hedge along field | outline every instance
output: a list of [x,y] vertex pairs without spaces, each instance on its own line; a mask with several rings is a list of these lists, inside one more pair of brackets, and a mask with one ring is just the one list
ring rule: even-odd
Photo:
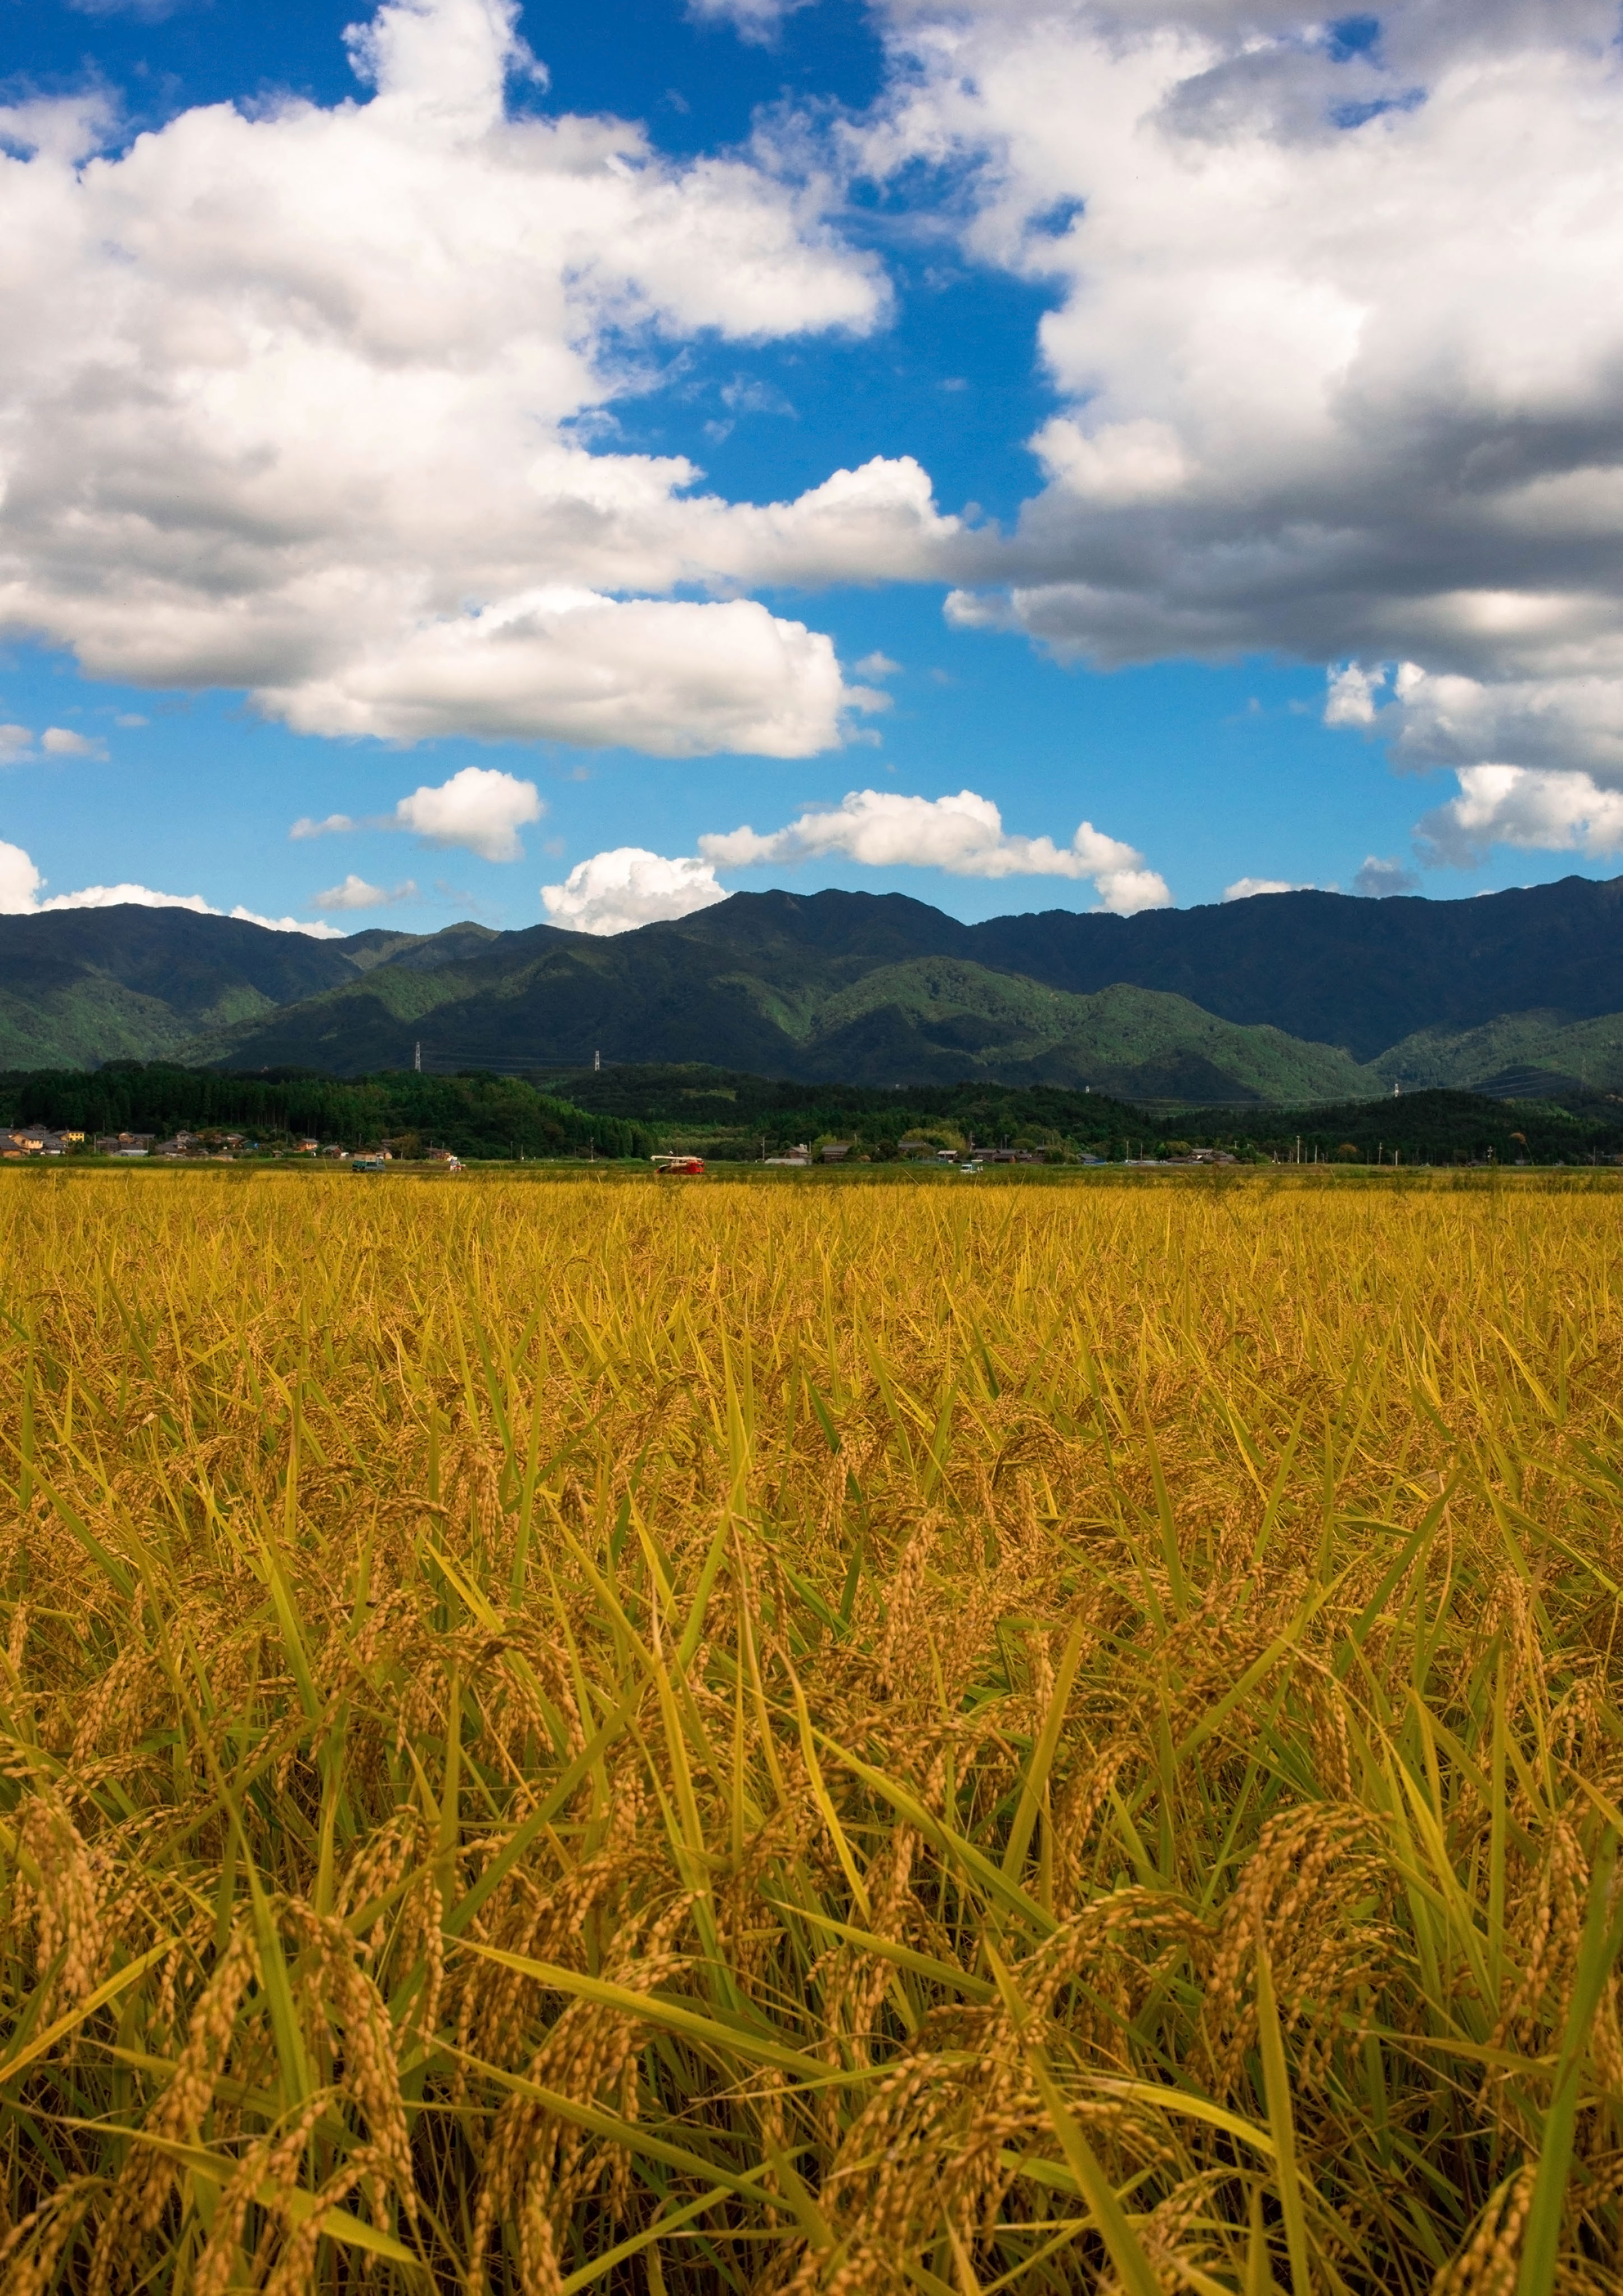
[[0,1177],[4,1466],[0,2265],[6,2290],[816,2291],[1607,2291],[1622,2284],[1623,2055],[1617,1999],[1623,1749],[1616,1708],[1623,1279],[1612,1193],[1316,1187],[1311,1183],[840,1187],[27,1171]]

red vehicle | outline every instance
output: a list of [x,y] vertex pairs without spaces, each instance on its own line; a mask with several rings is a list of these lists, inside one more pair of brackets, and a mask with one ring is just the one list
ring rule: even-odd
[[706,1168],[702,1158],[693,1154],[667,1154],[654,1156],[652,1160],[657,1175],[660,1177],[704,1177]]

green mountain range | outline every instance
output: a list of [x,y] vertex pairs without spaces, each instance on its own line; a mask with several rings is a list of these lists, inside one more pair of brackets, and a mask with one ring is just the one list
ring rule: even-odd
[[128,907],[0,918],[0,1068],[93,1068],[111,1060],[158,1058],[250,1072],[303,1069],[349,1077],[410,1068],[511,1073],[607,1063],[701,1062],[758,1075],[879,1086],[974,1082],[1108,1092],[1134,1101],[1218,1107],[1344,1103],[1431,1085],[1538,1093],[1622,1085],[1623,883],[1574,880],[1467,901],[1362,900],[1329,894],[1283,895],[1127,919],[1058,911],[967,926],[904,896],[742,894],[690,917],[602,939],[539,926],[506,933],[464,922],[431,935],[369,931],[329,942],[184,910]]
[[1085,1086],[1124,1097],[1205,1103],[1337,1100],[1379,1091],[1380,1082],[1340,1048],[1303,1044],[1270,1027],[1222,1021],[1182,996],[1120,985],[1083,996],[958,958],[930,955],[869,964],[860,956],[768,951],[752,972],[734,967],[691,979],[682,940],[636,952],[641,978],[626,984],[627,938],[610,942],[546,934],[504,936],[502,945],[431,967],[390,961],[291,1007],[195,1039],[187,1056],[242,1069],[309,1064],[347,1074],[410,1063],[421,1050],[430,1066],[536,1067],[586,1060],[600,1050],[623,1059],[632,997],[634,1057],[693,1059],[717,1054],[727,1066],[806,1078],[886,1086],[984,1078],[1012,1085]]

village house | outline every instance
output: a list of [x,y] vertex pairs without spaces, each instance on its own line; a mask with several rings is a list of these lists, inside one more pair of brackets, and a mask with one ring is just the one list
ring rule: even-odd
[[82,1134],[70,1136],[54,1132],[42,1126],[26,1125],[14,1130],[0,1132],[0,1158],[13,1160],[34,1155],[61,1155],[69,1145],[83,1140]]

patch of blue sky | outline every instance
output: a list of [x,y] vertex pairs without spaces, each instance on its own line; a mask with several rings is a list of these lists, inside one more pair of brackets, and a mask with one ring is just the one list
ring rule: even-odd
[[[727,23],[697,21],[671,0],[614,0],[611,7],[528,8],[521,29],[546,73],[545,89],[515,81],[512,99],[518,107],[610,115],[643,122],[655,145],[674,156],[709,152],[743,141],[761,108],[808,96],[860,110],[873,102],[881,84],[884,53],[871,21],[854,0],[824,0],[786,16],[769,45],[741,41]],[[236,102],[248,108],[289,93],[325,107],[360,94],[343,42],[345,28],[372,12],[364,0],[275,0],[275,5],[241,6],[233,0],[0,0],[0,80],[55,94],[96,81],[122,94],[132,125],[152,126],[193,105]]]
[[1352,13],[1332,20],[1327,29],[1328,44],[1331,54],[1338,61],[1346,61],[1355,56],[1371,54],[1378,48],[1381,31],[1381,18],[1369,13]]
[[686,455],[704,469],[707,486],[734,500],[785,500],[822,483],[832,471],[883,456],[914,455],[930,472],[942,509],[962,512],[968,504],[1005,522],[1038,488],[1038,472],[1026,443],[1057,403],[1036,357],[1037,324],[1053,299],[1047,290],[969,264],[947,248],[889,255],[896,294],[890,323],[867,337],[807,336],[758,348],[700,338],[660,362],[659,388],[615,398],[605,441],[628,451]]
[[[415,898],[335,922],[430,930],[464,915],[507,928],[539,920],[538,887],[605,847],[633,843],[666,854],[694,853],[700,835],[749,824],[764,833],[863,786],[937,798],[969,786],[999,805],[1008,831],[1068,842],[1081,819],[1139,848],[1183,906],[1214,900],[1242,877],[1349,886],[1368,854],[1407,858],[1417,799],[1440,799],[1446,787],[1385,773],[1366,740],[1322,726],[1323,673],[1259,660],[1214,668],[1178,662],[1098,674],[1058,666],[1013,636],[949,630],[930,592],[893,587],[823,596],[815,619],[834,635],[848,667],[878,653],[901,667],[879,679],[892,702],[848,748],[807,758],[655,758],[626,750],[442,739],[406,749],[366,740],[314,740],[263,719],[238,695],[158,693],[83,679],[63,655],[21,645],[0,657],[0,719],[63,726],[106,746],[107,758],[41,758],[0,769],[4,835],[29,850],[54,892],[130,880],[269,914],[314,915],[313,897],[353,872],[381,888],[414,881]],[[535,780],[546,811],[524,834],[524,861],[498,865],[372,826],[307,841],[289,840],[293,820],[344,812],[361,822],[390,813],[400,797],[473,764]],[[916,868],[878,870],[834,862],[725,873],[730,890],[841,886],[910,894],[968,921],[1013,912],[1095,906],[1090,885],[1055,878],[976,879]],[[1604,871],[1570,854],[1497,852],[1481,870],[1428,872],[1423,890],[1451,895]],[[805,612],[805,599],[767,595],[775,611]]]

